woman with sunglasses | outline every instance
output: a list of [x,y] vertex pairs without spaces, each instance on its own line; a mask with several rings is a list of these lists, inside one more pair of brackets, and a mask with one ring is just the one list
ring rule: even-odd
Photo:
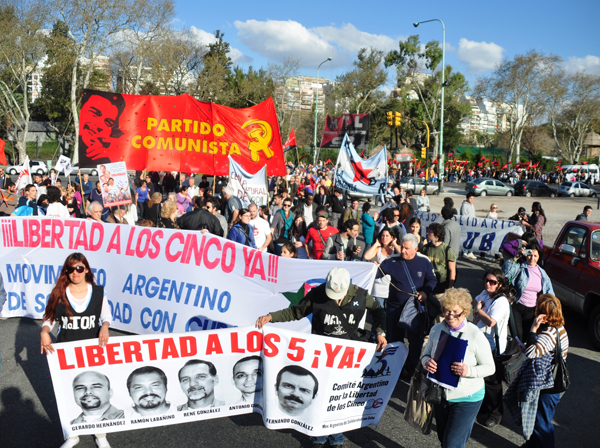
[[[510,308],[508,284],[502,270],[498,268],[489,268],[483,276],[484,289],[474,300],[474,322],[487,338],[492,351],[496,350],[496,340],[495,335],[497,330],[499,346],[497,354],[503,354],[507,346],[508,325],[510,314]],[[500,423],[503,415],[502,392],[502,381],[494,374],[484,378],[485,384],[485,396],[479,414],[479,420],[486,427],[493,427]]]
[[495,365],[490,346],[486,338],[476,326],[465,319],[471,313],[472,303],[472,298],[468,290],[463,288],[450,288],[443,294],[439,296],[443,314],[444,321],[432,327],[421,361],[425,370],[433,374],[437,371],[438,365],[432,357],[443,331],[452,337],[456,337],[468,341],[465,355],[462,361],[453,362],[450,366],[450,372],[454,375],[460,377],[456,389],[448,389],[444,388],[441,403],[434,406],[438,438],[444,448],[456,448],[465,446],[470,436],[477,415],[482,403],[485,393],[484,378],[492,375],[495,371]]
[[[48,300],[43,317],[43,324],[41,334],[41,353],[54,354],[50,332],[57,322],[59,327],[55,342],[67,342],[98,338],[98,342],[101,347],[105,346],[109,338],[109,327],[111,323],[111,311],[103,287],[95,284],[94,277],[86,257],[80,253],[74,253],[68,256]],[[100,448],[110,447],[105,434],[95,434],[96,443]],[[69,448],[78,444],[80,437],[74,436],[67,439],[61,448]],[[77,318],[78,325],[70,325]],[[111,419],[124,418],[116,416],[111,416]]]

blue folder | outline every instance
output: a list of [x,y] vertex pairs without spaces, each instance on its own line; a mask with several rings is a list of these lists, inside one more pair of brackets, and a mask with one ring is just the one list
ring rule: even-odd
[[450,369],[452,363],[457,362],[463,362],[465,357],[468,341],[450,335],[446,332],[442,330],[432,358],[437,364],[437,369],[435,374],[428,373],[428,378],[432,381],[448,389],[455,389],[457,388],[460,377],[452,373]]

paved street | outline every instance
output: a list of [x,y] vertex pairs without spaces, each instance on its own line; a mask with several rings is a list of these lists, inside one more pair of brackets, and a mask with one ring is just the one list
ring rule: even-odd
[[[0,345],[4,362],[0,376],[0,430],[3,447],[59,447],[63,440],[46,360],[39,352],[39,340],[40,322],[27,319],[10,319],[0,322]],[[274,447],[286,446],[291,447],[310,446],[309,438],[292,430],[278,431],[266,430],[259,415],[248,415],[159,428],[111,434],[109,438],[113,447],[189,447],[193,446]],[[600,400],[600,353],[594,350],[587,337],[585,319],[567,310],[566,317],[571,346],[568,360],[572,384],[558,407],[555,420],[557,425],[557,447],[595,447],[600,434],[600,429],[597,424],[598,404]],[[425,447],[437,446],[436,435],[422,436],[404,422],[403,415],[408,385],[400,381],[378,428],[370,427],[348,433],[346,446],[374,448]],[[493,431],[476,424],[468,447],[491,447],[498,448],[519,446],[524,442],[514,424],[507,418]],[[478,294],[482,290],[481,277],[486,263],[460,260],[458,286],[469,288],[472,294]],[[79,446],[85,448],[96,447],[92,437],[85,436]],[[112,336],[120,336],[122,332],[112,331]]]

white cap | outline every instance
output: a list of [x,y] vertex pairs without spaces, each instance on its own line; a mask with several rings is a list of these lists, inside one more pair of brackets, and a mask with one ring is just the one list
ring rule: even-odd
[[347,269],[336,267],[338,268],[334,268],[328,273],[325,290],[328,297],[333,300],[338,300],[342,299],[346,296],[348,289],[350,285],[350,275]]

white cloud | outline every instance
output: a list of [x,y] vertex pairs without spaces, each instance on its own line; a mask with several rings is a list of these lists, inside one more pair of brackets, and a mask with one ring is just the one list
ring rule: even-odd
[[334,25],[309,29],[298,22],[290,20],[286,21],[269,20],[263,21],[249,20],[244,22],[240,21],[234,22],[241,40],[249,49],[269,59],[280,62],[289,57],[300,59],[302,66],[313,68],[329,57],[334,57],[329,67],[339,67],[349,65],[361,47],[371,47],[386,51],[396,48],[399,41],[388,36],[372,34],[358,30],[353,24],[346,24],[340,27]]
[[[210,33],[198,28],[191,26],[191,31],[199,42],[204,45],[207,45],[215,42],[216,40],[214,34]],[[234,65],[241,64],[250,64],[254,59],[246,55],[238,49],[230,47],[229,57],[231,58]]]
[[504,50],[502,47],[494,43],[480,42],[471,41],[462,37],[459,41],[457,56],[458,60],[467,65],[469,72],[474,74],[493,69],[497,63],[501,62]]
[[573,73],[576,72],[585,72],[588,74],[600,74],[600,57],[589,55],[582,58],[576,57],[569,57],[565,64],[566,70]]

